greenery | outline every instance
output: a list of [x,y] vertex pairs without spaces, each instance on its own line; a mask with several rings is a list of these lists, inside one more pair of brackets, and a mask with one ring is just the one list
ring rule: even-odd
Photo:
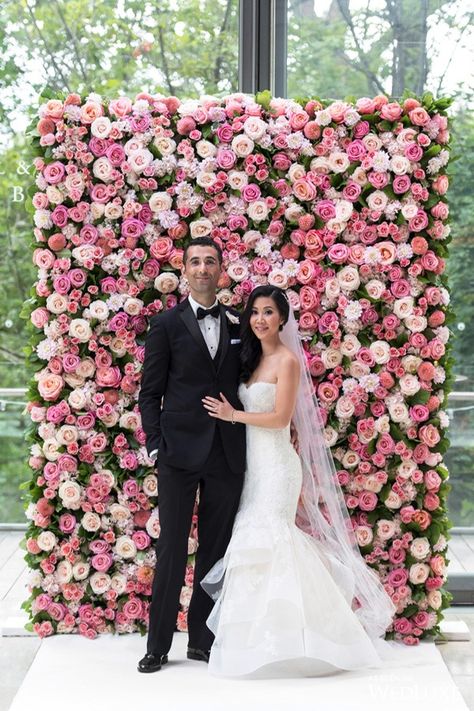
[[[144,90],[187,97],[236,91],[238,74],[238,0],[120,0],[48,0],[6,0],[1,7],[0,38],[3,49],[0,59],[0,263],[0,388],[26,387],[28,377],[24,364],[23,348],[28,340],[25,322],[18,315],[36,275],[28,255],[32,237],[31,218],[25,209],[25,197],[32,178],[30,149],[23,136],[25,128],[38,103],[37,96],[46,83],[55,91],[96,92],[105,96],[131,95]],[[453,183],[449,194],[453,233],[449,271],[457,320],[453,325],[453,353],[457,361],[455,372],[469,379],[460,383],[461,389],[474,391],[474,368],[470,363],[474,347],[474,299],[471,274],[474,266],[474,215],[469,164],[474,146],[474,122],[471,112],[474,89],[460,72],[453,79],[452,67],[466,56],[472,17],[463,0],[367,0],[365,4],[339,0],[318,4],[311,0],[289,0],[288,57],[288,96],[308,95],[337,98],[385,93],[400,97],[405,88],[422,95],[428,89],[436,95],[451,94],[457,99],[453,110],[454,152],[461,158],[452,164]],[[19,434],[23,425],[19,409],[8,406],[0,420],[0,484],[2,491],[0,521],[18,519],[21,511],[16,484],[27,478],[26,449]],[[451,471],[464,482],[473,476],[472,456],[461,466],[457,457],[451,461]],[[474,511],[467,505],[456,506],[462,521],[474,523]],[[464,492],[464,484],[453,488]]]

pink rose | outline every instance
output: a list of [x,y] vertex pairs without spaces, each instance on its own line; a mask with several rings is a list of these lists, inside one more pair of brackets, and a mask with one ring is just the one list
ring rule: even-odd
[[56,161],[45,166],[43,171],[43,175],[46,181],[47,182],[53,185],[61,182],[65,174],[65,167],[60,161]]
[[368,491],[362,491],[359,496],[359,508],[364,511],[370,511],[374,510],[377,505],[378,501],[378,497],[374,492]]

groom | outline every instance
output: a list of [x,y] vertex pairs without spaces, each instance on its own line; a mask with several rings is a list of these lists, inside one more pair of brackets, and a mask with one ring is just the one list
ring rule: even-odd
[[199,488],[198,547],[195,564],[193,592],[188,611],[188,658],[207,661],[214,636],[205,624],[214,602],[199,584],[210,569],[224,554],[228,544],[241,493],[245,463],[245,426],[210,418],[202,403],[202,398],[209,394],[217,398],[222,391],[236,409],[243,409],[237,394],[240,366],[239,354],[240,348],[238,313],[217,303],[216,290],[222,268],[222,253],[218,245],[206,236],[192,241],[185,250],[183,272],[189,284],[190,296],[175,307],[153,317],[147,338],[139,405],[149,456],[156,460],[158,471],[158,503],[161,531],[156,547],[157,558],[150,610],[147,653],[138,663],[138,672],[156,672],[167,662],[179,608],[179,598],[184,578],[188,552],[188,541],[196,495]]

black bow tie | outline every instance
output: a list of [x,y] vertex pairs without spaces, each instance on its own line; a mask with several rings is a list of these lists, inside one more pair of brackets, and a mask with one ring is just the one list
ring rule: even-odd
[[200,320],[207,316],[211,316],[215,318],[218,318],[220,314],[219,304],[215,304],[214,306],[208,309],[205,309],[201,307],[198,307],[197,312],[197,319]]

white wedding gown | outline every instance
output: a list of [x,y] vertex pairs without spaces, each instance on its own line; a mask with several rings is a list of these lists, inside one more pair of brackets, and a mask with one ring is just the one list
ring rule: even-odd
[[[351,607],[353,581],[345,568],[333,560],[329,561],[320,551],[318,542],[295,526],[295,517],[302,479],[300,460],[290,441],[290,428],[275,429],[247,426],[247,468],[242,496],[231,539],[225,555],[211,570],[201,583],[216,601],[207,623],[215,635],[210,657],[209,671],[217,676],[240,676],[254,673],[311,675],[326,674],[342,669],[347,670],[381,666],[381,658]],[[274,409],[276,384],[255,381],[248,388],[242,383],[238,393],[246,411],[266,412]]]

